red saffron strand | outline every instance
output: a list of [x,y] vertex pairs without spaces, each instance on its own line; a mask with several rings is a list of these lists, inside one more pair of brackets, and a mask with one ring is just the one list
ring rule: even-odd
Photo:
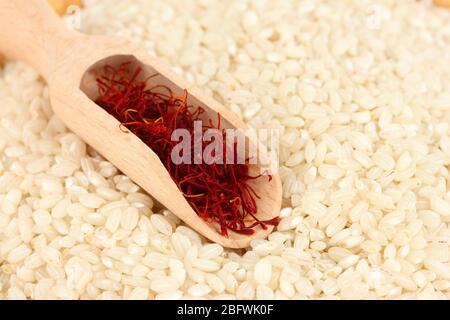
[[[168,87],[161,85],[148,88],[148,81],[158,75],[153,75],[142,81],[137,80],[142,71],[139,66],[132,70],[131,63],[125,63],[117,67],[105,66],[101,73],[97,78],[97,83],[100,96],[95,102],[118,120],[122,131],[127,132],[125,128],[137,136],[153,150],[158,156],[187,201],[200,217],[207,222],[219,224],[221,235],[228,236],[229,230],[244,235],[252,235],[258,226],[266,230],[268,226],[276,226],[279,222],[279,217],[266,221],[260,221],[257,217],[257,206],[256,201],[259,197],[249,183],[252,180],[258,179],[262,176],[249,176],[249,164],[185,164],[175,165],[171,159],[172,150],[178,143],[171,140],[172,133],[179,128],[188,130],[192,138],[194,134],[194,121],[199,120],[205,111],[200,107],[196,108],[188,104],[188,93],[185,89],[183,96],[176,96]],[[203,124],[202,133],[211,128],[221,130],[221,118],[219,113],[216,126],[210,118],[207,125]],[[237,142],[233,144],[234,159],[237,159]],[[195,141],[192,141],[191,160],[195,158],[193,150]],[[225,130],[223,130],[223,142],[227,141]],[[206,147],[206,142],[202,140],[202,148]]]

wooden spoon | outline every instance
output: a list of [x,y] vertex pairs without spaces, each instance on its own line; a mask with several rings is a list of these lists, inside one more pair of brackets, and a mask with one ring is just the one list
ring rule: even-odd
[[[246,248],[252,240],[264,238],[274,229],[270,226],[265,230],[259,227],[252,236],[230,233],[227,238],[218,233],[218,226],[204,222],[190,206],[155,153],[136,136],[122,131],[117,120],[93,102],[97,94],[97,90],[93,73],[106,64],[116,66],[127,60],[141,65],[147,75],[159,73],[158,83],[168,86],[176,93],[180,94],[187,88],[190,98],[188,103],[203,107],[211,118],[216,119],[219,112],[223,120],[223,127],[246,130],[246,126],[222,105],[201,93],[201,91],[178,77],[169,68],[159,61],[152,58],[143,50],[132,45],[128,40],[101,36],[89,36],[67,29],[62,20],[54,13],[45,0],[0,0],[0,50],[10,57],[22,60],[36,68],[48,83],[51,103],[55,113],[69,128],[188,225],[207,238],[226,247],[235,248]],[[271,182],[263,178],[255,180],[253,186],[260,198],[257,202],[259,220],[268,220],[278,216],[281,206],[282,192],[281,181],[278,175],[274,175]],[[261,169],[259,165],[251,165],[251,172],[257,172]],[[247,136],[249,142],[255,144],[255,139]]]

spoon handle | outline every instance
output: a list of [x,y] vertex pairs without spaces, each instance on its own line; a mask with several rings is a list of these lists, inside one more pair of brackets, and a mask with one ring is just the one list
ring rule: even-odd
[[24,61],[35,68],[46,78],[50,75],[54,67],[52,63],[56,57],[60,54],[60,48],[59,44],[71,33],[65,25],[62,19],[60,19],[45,0],[0,0],[0,51],[10,58]]

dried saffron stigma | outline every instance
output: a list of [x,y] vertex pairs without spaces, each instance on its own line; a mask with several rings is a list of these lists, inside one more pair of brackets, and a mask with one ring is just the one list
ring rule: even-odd
[[[259,197],[250,185],[251,181],[262,177],[250,175],[248,162],[242,164],[222,164],[214,163],[188,164],[184,163],[174,164],[172,160],[172,152],[178,142],[172,140],[172,133],[177,129],[186,129],[193,138],[195,130],[194,122],[201,119],[206,110],[188,104],[188,91],[180,96],[175,95],[170,88],[161,85],[148,87],[149,80],[158,75],[142,80],[138,80],[142,71],[140,67],[133,68],[132,63],[125,63],[117,67],[105,66],[97,77],[97,83],[100,96],[95,102],[119,121],[124,132],[128,130],[137,136],[156,153],[168,171],[170,175],[190,205],[202,219],[210,223],[218,223],[222,236],[228,236],[228,231],[249,235],[253,234],[257,225],[266,230],[268,225],[278,225],[279,218],[261,222],[257,217],[257,205],[256,201]],[[221,130],[220,114],[215,125],[211,119],[202,125],[202,133],[211,128]],[[234,159],[237,159],[237,142],[233,147]],[[191,157],[195,157],[194,150],[194,142],[192,142]],[[226,132],[222,129],[223,141],[226,141]],[[201,142],[204,148],[206,144],[202,137]]]

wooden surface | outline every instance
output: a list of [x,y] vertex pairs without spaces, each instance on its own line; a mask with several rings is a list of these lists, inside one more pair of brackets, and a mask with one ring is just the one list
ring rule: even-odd
[[[147,74],[160,74],[159,82],[168,86],[175,92],[189,91],[191,103],[203,107],[214,120],[219,112],[224,120],[224,127],[246,129],[246,125],[221,104],[206,96],[197,88],[175,75],[168,66],[149,56],[144,50],[134,47],[128,40],[103,36],[89,36],[67,30],[64,24],[43,0],[0,0],[0,50],[15,59],[22,60],[36,68],[44,77],[49,85],[51,103],[54,111],[67,126],[156,199],[186,223],[201,234],[213,241],[232,248],[240,248],[247,247],[253,238],[264,238],[272,231],[273,227],[264,230],[260,227],[252,237],[231,233],[229,238],[222,237],[217,231],[217,226],[211,225],[200,219],[180,192],[156,154],[134,135],[122,132],[118,121],[101,108],[94,104],[90,98],[96,90],[92,72],[106,64],[116,65],[129,60],[142,64]],[[253,186],[261,198],[258,202],[258,219],[267,220],[278,216],[281,208],[282,190],[280,177],[276,174],[270,183],[265,179],[256,179]],[[260,168],[255,165],[251,169],[258,173]],[[258,143],[249,137],[249,143]]]
[[[69,6],[74,5],[81,7],[83,6],[82,0],[47,0],[48,2],[57,13],[62,16],[66,13]],[[0,55],[0,69],[3,68],[5,62],[5,58],[1,53]]]

